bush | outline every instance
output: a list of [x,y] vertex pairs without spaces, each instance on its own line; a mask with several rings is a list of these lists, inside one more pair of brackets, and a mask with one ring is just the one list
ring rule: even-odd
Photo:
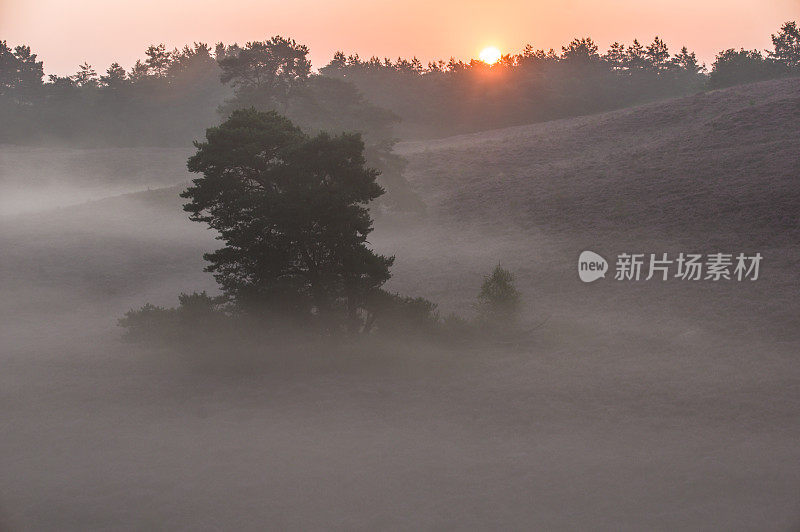
[[478,314],[478,320],[481,324],[503,328],[512,326],[518,321],[520,310],[520,294],[514,285],[514,276],[510,271],[503,268],[498,264],[490,275],[485,277],[478,296],[478,301],[476,306]]
[[438,328],[440,321],[436,304],[422,297],[411,297],[390,293],[384,290],[379,290],[374,292],[370,299],[369,305],[372,315],[366,320],[365,332],[369,332],[374,329],[382,333],[395,333],[404,332],[429,334],[433,332]]
[[165,308],[148,303],[137,310],[131,309],[118,321],[118,325],[126,329],[123,338],[128,341],[135,342],[157,343],[187,340],[193,338],[203,339],[221,331],[229,323],[230,318],[222,298],[210,296],[204,291],[200,293],[184,294],[179,295],[179,306],[175,308]]

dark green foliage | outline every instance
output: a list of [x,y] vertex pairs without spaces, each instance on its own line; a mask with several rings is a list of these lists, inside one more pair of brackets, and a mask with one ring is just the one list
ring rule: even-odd
[[274,112],[236,110],[221,126],[208,129],[205,142],[196,143],[197,153],[189,159],[188,170],[202,174],[181,196],[190,200],[185,206],[194,221],[204,222],[219,233],[226,246],[205,256],[224,293],[240,309],[250,313],[268,312],[293,318],[301,323],[314,322],[324,329],[358,332],[369,317],[368,297],[388,279],[393,258],[374,254],[366,245],[367,236],[372,230],[372,222],[366,205],[384,193],[375,180],[379,172],[365,166],[362,141],[358,134],[308,136],[288,120]]
[[485,324],[503,327],[512,326],[518,320],[520,309],[520,295],[514,284],[514,277],[511,272],[503,268],[498,264],[490,275],[485,277],[478,296],[477,309],[479,321]]

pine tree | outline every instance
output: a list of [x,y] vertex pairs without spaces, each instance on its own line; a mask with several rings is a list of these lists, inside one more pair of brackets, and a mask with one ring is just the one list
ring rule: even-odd
[[206,270],[212,272],[226,296],[240,308],[250,311],[266,310],[297,317],[302,321],[316,320],[328,328],[344,328],[356,332],[368,317],[368,300],[390,276],[389,269],[395,258],[374,254],[365,244],[373,225],[366,204],[384,193],[375,180],[379,172],[365,166],[362,141],[359,134],[330,135],[323,132],[311,138],[278,113],[236,110],[221,126],[208,129],[205,142],[196,143],[197,151],[188,161],[189,171],[203,173],[181,196],[190,200],[184,207],[195,221],[204,222],[219,233],[226,246],[204,256],[210,263]]
[[485,277],[478,296],[477,310],[479,321],[495,326],[510,326],[517,320],[520,308],[520,295],[514,284],[514,276],[510,271],[503,268],[498,264],[490,275]]

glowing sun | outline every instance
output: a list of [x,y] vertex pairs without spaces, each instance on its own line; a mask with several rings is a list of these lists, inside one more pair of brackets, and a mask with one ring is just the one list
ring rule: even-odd
[[480,60],[490,65],[496,63],[502,56],[500,50],[495,47],[491,46],[485,48],[480,52],[479,56]]

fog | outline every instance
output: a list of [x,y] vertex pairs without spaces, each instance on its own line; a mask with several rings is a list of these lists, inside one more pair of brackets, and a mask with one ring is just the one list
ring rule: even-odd
[[190,175],[185,168],[185,160],[191,152],[188,148],[70,148],[62,146],[28,146],[0,145],[0,216],[49,210],[53,208],[74,205],[115,195],[178,184],[190,180]]
[[[0,304],[1,348],[0,528],[12,530],[159,529],[649,529],[788,530],[800,525],[798,313],[798,183],[797,78],[750,85],[603,114],[429,141],[401,142],[394,150],[408,160],[407,181],[427,205],[425,215],[379,214],[370,242],[376,251],[397,255],[388,289],[436,301],[441,311],[470,317],[481,280],[498,262],[514,272],[525,310],[519,330],[502,338],[471,341],[375,337],[358,340],[320,340],[289,334],[250,344],[247,338],[197,351],[125,343],[115,320],[146,302],[174,307],[179,292],[218,291],[201,255],[220,246],[210,231],[188,219],[178,195],[191,177],[184,168],[189,149],[130,148],[0,147],[0,280],[5,296]],[[577,277],[577,255],[588,248],[612,262],[618,253],[759,252],[765,257],[758,282],[615,281],[612,275],[587,285]]]

